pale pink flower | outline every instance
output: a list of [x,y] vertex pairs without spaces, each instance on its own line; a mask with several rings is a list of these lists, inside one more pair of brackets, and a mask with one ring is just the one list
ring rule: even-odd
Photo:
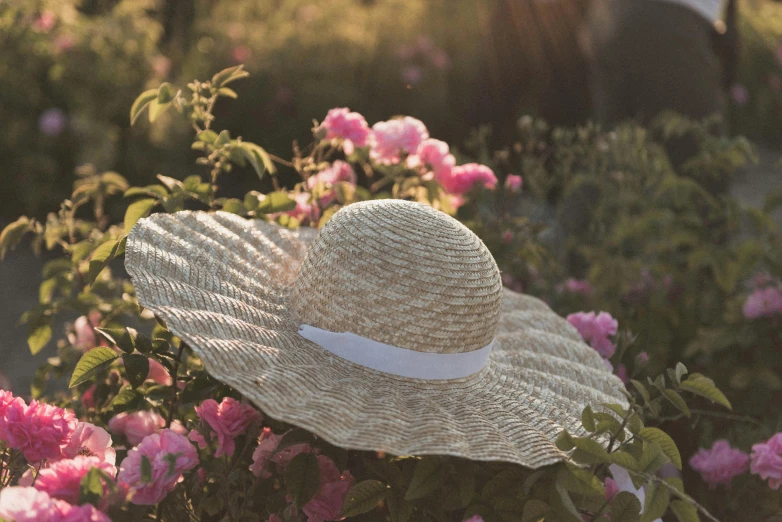
[[39,17],[33,22],[32,27],[35,31],[42,32],[49,32],[54,26],[56,22],[56,14],[48,10],[41,13]]
[[610,502],[613,498],[620,491],[615,481],[610,477],[606,477],[604,481],[605,491],[605,499]]
[[703,480],[713,487],[718,484],[729,485],[732,478],[745,472],[750,458],[746,453],[731,447],[727,440],[717,440],[710,450],[700,449],[689,461],[690,466],[701,474]]
[[72,505],[67,502],[60,500],[55,500],[54,502],[57,515],[50,522],[111,522],[110,518],[99,510],[90,504],[85,504],[80,506]]
[[198,417],[212,429],[212,436],[216,435],[218,439],[218,445],[214,456],[218,458],[223,455],[232,456],[235,450],[234,439],[245,431],[249,426],[262,420],[261,413],[248,404],[244,404],[229,397],[225,397],[220,404],[211,399],[205,400],[200,406],[195,408]]
[[429,133],[422,121],[408,116],[377,123],[373,126],[369,137],[370,153],[371,158],[381,164],[389,165],[399,163],[402,155],[408,155],[416,153],[421,142],[428,138]]
[[20,450],[30,463],[36,463],[44,459],[57,459],[61,457],[63,449],[69,444],[71,436],[76,426],[77,421],[73,413],[58,407],[33,400],[29,406],[19,399],[10,402],[5,412],[3,427],[6,439],[10,447]]
[[570,293],[586,295],[591,295],[594,290],[589,281],[585,280],[581,280],[573,278],[569,278],[561,285],[560,290],[562,291],[566,291]]
[[83,393],[80,400],[84,408],[90,409],[95,407],[95,402],[94,395],[97,385],[93,384]]
[[[292,210],[283,213],[298,220],[303,224],[315,224],[318,222],[320,215],[320,209],[311,200],[311,194],[307,192],[301,192],[297,193],[292,193],[289,195],[296,203],[296,207]],[[270,214],[269,217],[274,220],[280,214]]]
[[518,192],[521,190],[523,183],[523,178],[519,175],[510,174],[506,177],[505,186],[506,190],[513,192]]
[[240,63],[245,62],[251,58],[252,52],[250,48],[245,45],[238,45],[232,49],[232,57],[235,62]]
[[21,404],[20,408],[24,409],[26,406],[23,399],[14,397],[11,391],[0,390],[0,440],[6,440],[5,429],[5,416],[7,408],[15,401]]
[[76,319],[73,326],[73,332],[68,335],[69,342],[76,348],[82,351],[87,351],[97,346],[108,346],[107,341],[102,337],[97,336],[94,328],[98,326],[102,317],[100,312],[96,311],[92,311],[86,316],[81,316]]
[[748,319],[754,319],[782,314],[782,291],[779,287],[769,287],[756,289],[746,300],[743,309],[744,316]]
[[336,108],[329,110],[326,117],[317,130],[325,133],[325,139],[329,140],[336,139],[340,139],[344,140],[343,149],[346,154],[351,154],[356,146],[363,147],[367,145],[367,141],[371,131],[364,117],[359,113],[353,112],[346,108]]
[[458,210],[462,206],[464,205],[465,201],[464,197],[459,194],[452,194],[449,198],[450,205],[454,211]]
[[413,168],[420,166],[429,168],[437,177],[438,173],[443,176],[443,169],[449,170],[453,168],[455,164],[455,158],[449,151],[449,145],[445,142],[433,138],[429,138],[422,141],[414,154],[407,157],[407,166]]
[[274,435],[269,427],[265,427],[262,432],[258,440],[258,445],[254,451],[252,457],[252,464],[249,469],[256,476],[262,478],[268,478],[272,475],[268,469],[269,459],[276,450],[282,436]]
[[758,475],[763,479],[768,481],[769,487],[774,490],[778,490],[782,484],[782,433],[777,433],[764,443],[759,443],[752,446],[750,471],[754,474]]
[[435,172],[435,178],[442,186],[446,192],[454,194],[464,194],[477,185],[492,189],[496,187],[498,181],[494,173],[489,167],[475,163],[470,163],[454,167],[450,170],[444,169],[440,172]]
[[79,503],[80,481],[91,469],[96,468],[104,471],[112,477],[116,476],[116,467],[93,456],[83,456],[79,455],[72,459],[59,460],[40,470],[34,487],[49,494],[50,497],[57,498],[72,503]]
[[629,377],[628,372],[626,366],[621,362],[616,368],[615,375],[620,378],[621,381],[625,384],[629,384]]
[[567,316],[567,320],[576,328],[584,340],[588,342],[600,355],[606,359],[610,358],[614,354],[616,347],[609,337],[616,334],[618,329],[618,323],[611,315],[606,312],[600,312],[598,315],[593,312],[578,312]]
[[124,434],[128,441],[132,445],[137,445],[146,437],[165,427],[166,423],[162,416],[152,411],[137,411],[129,414],[125,412],[119,414],[110,419],[108,425],[110,431],[115,434]]
[[[117,479],[122,484],[127,485],[131,491],[131,502],[141,505],[152,505],[161,501],[170,492],[175,488],[177,483],[183,480],[183,473],[195,467],[198,463],[197,451],[186,438],[170,430],[164,430],[159,434],[153,434],[145,437],[139,445],[129,451],[127,456],[121,463]],[[149,463],[150,475],[145,478],[142,468],[142,462],[145,458]]]
[[742,106],[747,104],[749,100],[749,92],[745,86],[738,84],[731,86],[730,93],[733,100],[737,105]]
[[16,522],[49,522],[55,517],[57,512],[53,501],[47,493],[38,490],[32,487],[6,487],[0,491],[0,517],[6,520]]
[[171,376],[167,369],[159,362],[153,359],[149,358],[149,368],[146,380],[150,380],[160,385],[166,386],[170,386],[173,381]]
[[341,474],[333,461],[325,456],[317,456],[320,473],[320,486],[314,498],[303,506],[302,510],[307,516],[307,522],[324,522],[339,519],[343,504],[348,491],[355,481],[348,470]]
[[112,439],[108,432],[102,428],[87,422],[78,422],[72,434],[68,445],[63,448],[62,453],[65,458],[74,458],[78,455],[95,456],[102,462],[114,465],[116,461],[116,455],[115,451],[112,447]]
[[320,185],[324,191],[318,201],[322,207],[328,206],[336,197],[336,192],[333,190],[328,190],[338,183],[343,182],[355,186],[357,180],[355,172],[349,163],[337,159],[332,165],[315,175],[307,179],[307,186],[311,191]]
[[180,435],[187,436],[188,432],[186,428],[179,420],[173,419],[170,424],[169,429]]
[[68,118],[65,112],[58,108],[49,108],[41,114],[38,120],[38,128],[41,133],[48,136],[56,136],[62,133],[65,129],[68,122]]

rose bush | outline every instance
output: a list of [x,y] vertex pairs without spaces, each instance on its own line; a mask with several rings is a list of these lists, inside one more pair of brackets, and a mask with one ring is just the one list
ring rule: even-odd
[[[57,353],[37,373],[30,402],[8,392],[0,392],[0,439],[2,443],[0,516],[7,520],[252,520],[267,521],[386,520],[583,521],[653,521],[667,513],[681,521],[731,519],[751,508],[758,521],[779,507],[773,492],[782,476],[773,404],[753,404],[752,397],[775,390],[781,318],[775,299],[780,277],[779,238],[765,212],[743,209],[718,189],[751,149],[744,141],[714,137],[704,125],[673,118],[648,131],[627,125],[609,135],[592,126],[570,131],[522,119],[519,146],[490,155],[479,133],[471,143],[479,164],[430,135],[424,123],[408,116],[372,124],[348,108],[332,109],[313,130],[314,142],[286,160],[215,126],[214,104],[237,95],[229,85],[247,75],[239,66],[178,89],[167,83],[141,94],[131,108],[131,121],[180,113],[194,130],[193,148],[206,177],[194,173],[182,180],[159,174],[157,184],[133,188],[117,173],[80,168],[71,198],[43,222],[23,216],[0,234],[0,255],[31,234],[34,247],[64,254],[46,263],[37,306],[25,315],[34,354],[52,341],[54,319],[63,313],[79,316],[56,342]],[[396,456],[337,448],[310,433],[265,416],[233,390],[210,377],[194,353],[149,312],[140,308],[119,263],[130,228],[146,214],[186,209],[220,210],[289,227],[323,225],[338,208],[356,201],[386,197],[416,200],[457,216],[478,233],[494,253],[507,285],[545,297],[628,384],[629,408],[595,404],[584,409],[581,424],[561,433],[557,445],[572,456],[569,461],[534,472],[513,465],[434,456]],[[270,179],[274,190],[235,197],[221,184],[236,166],[245,166]],[[700,153],[676,172],[656,140],[675,133],[694,133]],[[740,484],[767,500],[749,508],[723,490]],[[47,381],[68,379],[69,389],[44,397]],[[278,169],[292,170],[299,180],[293,187],[280,184]],[[112,221],[112,211],[127,202],[123,220]],[[781,198],[771,193],[768,210]],[[730,389],[731,402],[718,388]]]

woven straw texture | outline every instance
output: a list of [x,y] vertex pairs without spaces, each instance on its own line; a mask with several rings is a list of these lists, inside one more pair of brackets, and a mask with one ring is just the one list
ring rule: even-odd
[[[599,354],[582,342],[576,330],[539,300],[501,288],[496,265],[483,244],[470,231],[446,215],[417,204],[386,200],[352,205],[335,214],[320,235],[313,229],[288,230],[262,221],[251,221],[226,213],[183,212],[157,215],[142,220],[131,230],[126,249],[126,263],[140,303],[154,312],[200,356],[211,375],[241,392],[269,416],[305,428],[336,445],[350,449],[379,450],[398,455],[446,454],[477,460],[514,462],[534,469],[565,458],[553,442],[563,427],[578,432],[582,407],[607,402],[625,404],[621,382],[607,370]],[[364,368],[330,354],[297,334],[302,323],[334,331],[349,331],[384,343],[420,351],[451,353],[481,348],[496,338],[489,364],[480,372],[467,378],[441,381],[404,378]]]

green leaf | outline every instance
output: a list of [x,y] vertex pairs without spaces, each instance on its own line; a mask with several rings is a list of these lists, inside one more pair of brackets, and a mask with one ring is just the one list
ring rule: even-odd
[[641,506],[639,499],[633,494],[626,491],[622,491],[615,495],[612,500],[610,506],[611,522],[639,522]]
[[164,104],[168,103],[172,101],[174,97],[172,86],[168,82],[164,82],[159,86],[156,99],[159,104]]
[[140,219],[148,216],[153,208],[158,203],[156,199],[148,198],[150,199],[141,199],[130,204],[126,211],[124,219],[124,229],[126,233],[129,233],[132,228],[136,223]]
[[226,130],[222,130],[217,137],[214,142],[215,147],[221,147],[226,144],[230,142],[230,133]]
[[670,491],[665,487],[655,482],[652,482],[646,487],[644,508],[641,518],[641,522],[652,522],[657,519],[662,517],[668,509],[670,498]]
[[571,464],[561,466],[557,472],[556,480],[569,492],[591,497],[602,498],[606,495],[603,483],[590,471]]
[[691,413],[686,403],[679,393],[671,389],[665,389],[663,393],[668,400],[682,413],[687,417],[691,417]]
[[670,503],[670,508],[679,521],[680,522],[700,522],[700,519],[698,515],[697,510],[694,506],[682,500],[675,500]]
[[128,380],[130,384],[134,389],[142,385],[146,379],[149,372],[149,359],[142,355],[138,354],[122,355]]
[[385,499],[388,488],[385,484],[377,480],[365,480],[354,485],[347,493],[343,506],[341,516],[346,517],[353,517],[370,511],[374,509]]
[[145,484],[152,482],[152,472],[151,463],[148,457],[142,454],[140,467],[141,475],[141,482]]
[[250,74],[243,70],[244,65],[240,65],[228,68],[227,68],[217,73],[212,77],[211,82],[213,87],[221,88],[233,81],[247,77]]
[[275,450],[275,454],[293,445],[304,443],[311,444],[314,440],[314,435],[309,431],[299,428],[295,428],[288,431],[282,436]]
[[72,375],[69,387],[72,388],[90,379],[95,372],[106,367],[119,357],[114,350],[106,347],[97,347],[83,354],[76,366]]
[[622,450],[618,450],[609,454],[609,458],[612,463],[618,465],[623,468],[633,471],[637,471],[639,469],[639,465],[636,459],[630,454]]
[[132,105],[130,112],[130,120],[132,126],[143,111],[152,101],[157,99],[158,95],[158,89],[149,89],[138,96]]
[[413,507],[403,499],[401,494],[393,491],[388,491],[386,501],[389,511],[391,522],[407,522],[413,514]]
[[284,212],[292,210],[296,207],[296,201],[289,197],[286,192],[278,191],[274,192],[270,192],[262,201],[260,201],[255,211],[260,214],[264,214]]
[[557,448],[563,451],[569,451],[575,447],[572,436],[565,430],[560,432],[555,442]]
[[111,402],[112,409],[119,410],[127,408],[130,408],[136,404],[142,397],[140,393],[134,390],[129,386],[124,386]]
[[320,481],[320,475],[319,466],[316,457],[311,453],[300,453],[293,458],[288,465],[285,474],[285,481],[288,494],[292,497],[294,504],[298,507],[302,507],[313,498],[319,489]]
[[129,354],[134,351],[134,342],[126,328],[119,329],[95,328],[95,330],[113,344],[120,348],[124,352]]
[[124,254],[126,240],[127,236],[122,236],[120,239],[107,241],[95,249],[90,259],[88,274],[88,284],[94,283],[98,276],[105,267],[118,256]]
[[650,395],[648,391],[644,385],[640,382],[632,378],[630,381],[642,397],[644,399],[644,403],[649,403],[651,399]]
[[695,394],[706,398],[725,407],[730,410],[732,410],[732,405],[725,395],[716,387],[710,379],[702,378],[693,379],[691,376],[680,384],[680,388]]
[[440,488],[445,482],[447,478],[447,474],[440,459],[436,457],[426,457],[418,461],[414,469],[412,477],[404,498],[409,501],[421,498],[426,496]]
[[568,519],[574,522],[582,522],[583,520],[579,513],[568,492],[560,481],[556,479],[555,484],[555,489],[561,504],[561,508],[564,509],[564,515],[568,516]]
[[[638,469],[643,472],[650,473],[655,473],[664,465],[671,461],[663,452],[658,444],[651,442],[644,442],[643,449],[641,455],[638,461]],[[644,479],[642,475],[632,475],[633,483],[638,487],[642,484]]]
[[104,494],[104,490],[101,473],[98,468],[92,468],[81,478],[79,489],[79,504],[83,504],[87,503],[95,505],[100,501]]
[[256,144],[249,142],[235,142],[235,146],[233,150],[238,150],[245,159],[249,162],[261,179],[263,175],[267,170],[270,174],[276,174],[276,168],[271,158],[265,150]]
[[774,211],[777,207],[782,206],[782,184],[773,189],[769,192],[767,192],[764,203],[763,208],[764,212],[770,213]]
[[688,371],[686,367],[683,363],[679,362],[678,362],[675,368],[675,374],[677,382],[681,382],[682,377],[688,373]]
[[219,89],[218,90],[218,95],[231,98],[233,99],[237,99],[238,97],[237,93],[233,90],[227,87],[223,87]]
[[586,406],[583,410],[581,416],[582,424],[585,429],[590,432],[594,432],[596,428],[595,424],[595,420],[593,412],[590,406]]
[[581,463],[590,464],[597,464],[611,462],[607,452],[599,442],[589,438],[574,438],[572,439],[577,451],[573,455],[573,460]]
[[3,259],[7,251],[15,247],[27,231],[31,229],[31,222],[29,218],[23,216],[6,226],[0,233],[0,260]]
[[150,185],[143,187],[132,187],[125,191],[123,197],[126,198],[141,196],[146,196],[153,197],[157,199],[160,199],[168,197],[169,193],[166,188],[160,185]]
[[657,428],[649,427],[645,427],[635,435],[646,441],[658,444],[663,452],[680,471],[682,468],[682,463],[680,454],[675,442],[673,440],[667,433]]
[[149,121],[152,123],[161,115],[166,112],[171,105],[171,103],[160,103],[156,98],[149,103]]
[[46,346],[50,340],[52,335],[52,327],[49,323],[39,325],[30,331],[27,341],[31,354],[35,355],[41,351]]
[[543,501],[536,499],[530,499],[525,504],[521,522],[544,522],[551,514],[551,507]]

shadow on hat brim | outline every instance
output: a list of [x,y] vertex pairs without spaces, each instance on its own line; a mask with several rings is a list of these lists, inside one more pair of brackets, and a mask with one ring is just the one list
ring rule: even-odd
[[240,392],[271,417],[306,429],[335,445],[350,449],[380,451],[396,455],[451,455],[475,460],[512,462],[534,469],[566,458],[553,444],[563,427],[580,434],[580,416],[584,406],[605,403],[627,404],[620,380],[609,372],[600,356],[582,340],[573,327],[536,298],[505,290],[498,332],[490,361],[481,372],[466,378],[444,381],[430,381],[404,378],[362,367],[333,355],[302,337],[287,311],[287,297],[308,246],[318,233],[313,229],[289,230],[261,220],[246,220],[230,213],[183,212],[156,215],[139,221],[128,236],[125,262],[141,305],[157,314],[202,360],[209,374]]

